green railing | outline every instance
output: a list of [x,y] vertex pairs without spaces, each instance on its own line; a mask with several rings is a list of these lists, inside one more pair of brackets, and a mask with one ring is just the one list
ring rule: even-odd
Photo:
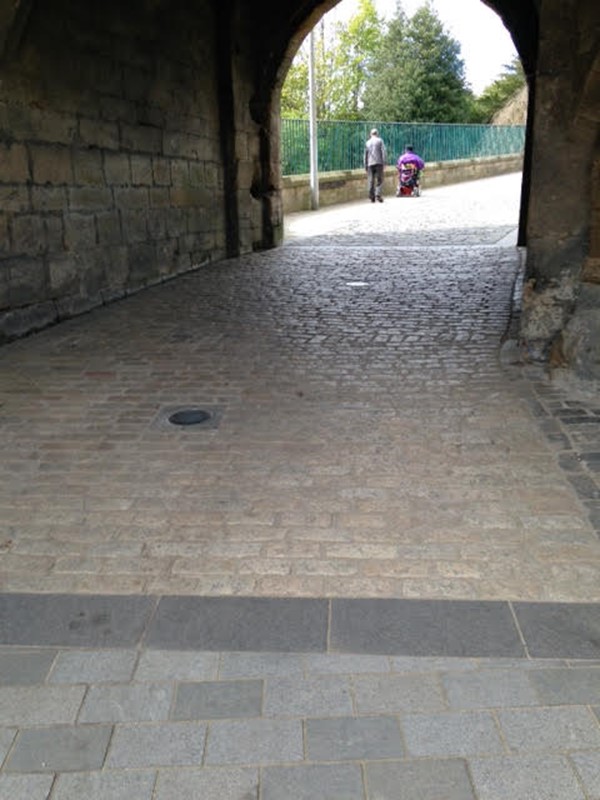
[[[363,164],[365,143],[372,128],[376,126],[386,145],[388,164],[394,165],[408,142],[428,162],[475,158],[489,156],[517,154],[523,152],[525,137],[525,126],[501,126],[477,124],[397,123],[334,121],[320,121],[317,126],[319,172],[326,172],[361,168]],[[283,175],[307,174],[310,170],[309,139],[309,120],[281,119],[281,159]]]

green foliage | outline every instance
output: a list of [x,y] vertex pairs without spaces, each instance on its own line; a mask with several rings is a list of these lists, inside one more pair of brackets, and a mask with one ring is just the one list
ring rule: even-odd
[[474,113],[477,121],[489,122],[497,111],[505,106],[526,83],[523,67],[518,57],[515,57],[511,63],[504,66],[504,70],[495,81],[490,84],[474,102]]
[[430,3],[426,2],[411,18],[407,18],[400,5],[382,40],[373,65],[373,72],[367,88],[365,111],[369,118],[387,121],[410,121],[455,123],[471,121],[472,95],[466,83],[464,63],[460,56],[460,44],[447,33]]

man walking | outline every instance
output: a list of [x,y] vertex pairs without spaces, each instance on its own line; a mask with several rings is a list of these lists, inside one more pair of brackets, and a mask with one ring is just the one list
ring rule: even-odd
[[368,192],[371,202],[383,202],[382,189],[384,170],[386,159],[386,150],[383,140],[379,137],[377,129],[373,128],[370,133],[370,137],[366,144],[365,148],[364,163],[368,178]]

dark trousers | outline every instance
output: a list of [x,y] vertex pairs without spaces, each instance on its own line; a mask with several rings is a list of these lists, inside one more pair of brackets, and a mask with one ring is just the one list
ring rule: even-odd
[[368,181],[368,193],[370,198],[381,196],[382,192],[382,188],[384,171],[384,164],[377,164],[367,167]]

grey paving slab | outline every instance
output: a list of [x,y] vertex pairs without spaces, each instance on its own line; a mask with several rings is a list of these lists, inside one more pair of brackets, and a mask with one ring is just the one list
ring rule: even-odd
[[263,695],[263,681],[257,680],[246,680],[244,681],[223,681],[196,683],[183,683],[178,686],[174,706],[170,718],[179,720],[231,718],[256,717],[261,715]]
[[314,762],[324,761],[328,762],[333,761],[399,758],[403,756],[404,752],[398,718],[381,716],[373,717],[363,716],[328,719],[310,719],[306,721],[305,735],[307,759]]
[[0,686],[9,685],[22,685],[43,683],[47,677],[57,652],[51,649],[43,650],[21,650],[13,648],[0,648]]
[[47,800],[54,780],[54,775],[14,775],[0,774],[0,800]]
[[600,728],[588,708],[580,706],[564,706],[547,708],[499,710],[497,714],[505,738],[509,748],[516,753],[530,753],[546,751],[565,752],[572,750],[590,748],[600,749]]
[[307,674],[322,674],[326,673],[347,674],[354,674],[389,673],[391,669],[391,663],[389,657],[373,655],[361,655],[328,653],[326,654],[309,654],[304,656],[303,663]]
[[336,764],[334,765],[309,765],[285,767],[267,767],[262,772],[262,793],[261,800],[282,800],[282,798],[294,798],[294,800],[328,800],[364,800],[365,796],[361,772],[359,765],[353,764]]
[[125,647],[138,644],[154,605],[153,598],[130,595],[126,596],[0,594],[0,644],[13,645],[72,647]]
[[437,672],[445,670],[452,671],[460,671],[473,670],[477,669],[479,665],[477,659],[447,658],[423,657],[399,656],[393,656],[391,659],[392,669],[396,672]]
[[353,710],[350,680],[347,675],[316,675],[305,678],[297,677],[286,678],[272,677],[266,679],[264,697],[264,716],[321,716],[325,714],[339,716],[351,714]]
[[367,800],[475,800],[465,760],[448,758],[405,761],[391,761],[384,763],[367,762],[366,767]]
[[406,600],[377,600],[333,599],[330,644],[332,651],[417,656],[458,656],[465,657],[504,656],[519,657],[525,654],[508,605],[504,603],[489,602]]
[[540,705],[540,701],[526,671],[517,668],[512,670],[506,669],[488,669],[476,672],[454,673],[442,673],[441,678],[450,707],[454,709],[466,709]]
[[495,759],[470,760],[469,764],[475,787],[479,800],[584,800],[585,796],[566,757],[558,755],[554,756],[506,757]]
[[570,758],[590,800],[600,800],[600,748],[599,750],[586,752],[575,752],[570,754]]
[[48,683],[117,683],[131,680],[139,654],[133,650],[87,650],[85,651],[62,651],[58,652],[52,671],[48,679]]
[[406,715],[400,718],[408,754],[414,756],[444,757],[459,756],[467,756],[503,753],[504,748],[492,716],[486,712],[465,712],[457,713]]
[[440,682],[436,675],[422,674],[392,675],[359,675],[353,678],[353,685],[355,702],[358,713],[428,712],[432,712],[444,710],[447,704],[443,695]]
[[237,764],[254,765],[301,761],[303,757],[302,725],[300,720],[264,720],[233,721],[216,721],[211,724],[207,745],[205,765]]
[[162,597],[147,634],[146,645],[154,649],[195,649],[208,650],[309,652],[326,650],[328,606],[327,601],[296,598],[275,599],[251,597],[242,598],[182,597]]
[[574,603],[526,603],[518,602],[513,604],[514,610],[527,644],[529,654],[536,658],[600,659],[600,606],[596,604]]
[[213,652],[209,653],[188,651],[174,651],[144,650],[140,655],[138,665],[135,671],[135,681],[158,681],[167,678],[177,681],[198,681],[215,679],[217,677],[219,662],[219,655]]
[[156,777],[156,773],[152,771],[119,770],[113,771],[62,774],[57,777],[56,785],[53,787],[52,800],[81,800],[86,797],[92,800],[152,800]]
[[287,653],[233,653],[225,652],[221,654],[219,672],[219,677],[224,679],[229,678],[260,678],[274,676],[287,676],[296,675],[300,676],[304,674],[304,659],[301,654]]
[[23,727],[37,725],[45,725],[74,722],[81,706],[86,690],[86,686],[29,686],[25,687],[0,687],[0,719],[4,725],[14,725]]
[[17,733],[17,728],[0,728],[0,767],[6,757]]
[[174,685],[165,683],[157,684],[145,683],[141,684],[102,685],[90,687],[86,695],[78,720],[83,723],[160,721],[164,721],[168,719],[174,691]]
[[531,671],[530,678],[538,693],[542,705],[587,704],[592,705],[600,702],[600,667],[579,667],[575,668],[536,670]]
[[47,772],[83,771],[100,769],[103,765],[112,730],[110,726],[91,725],[93,726],[60,726],[38,729],[26,729],[21,731],[5,766],[5,771],[22,773]]
[[193,722],[177,722],[164,724],[137,724],[116,726],[114,732],[106,764],[110,768],[118,769],[127,768],[153,768],[173,766],[199,766],[203,757],[207,725]]
[[153,800],[185,800],[198,798],[198,800],[258,800],[259,773],[257,768],[219,767],[210,767],[204,769],[166,770],[160,771]]

